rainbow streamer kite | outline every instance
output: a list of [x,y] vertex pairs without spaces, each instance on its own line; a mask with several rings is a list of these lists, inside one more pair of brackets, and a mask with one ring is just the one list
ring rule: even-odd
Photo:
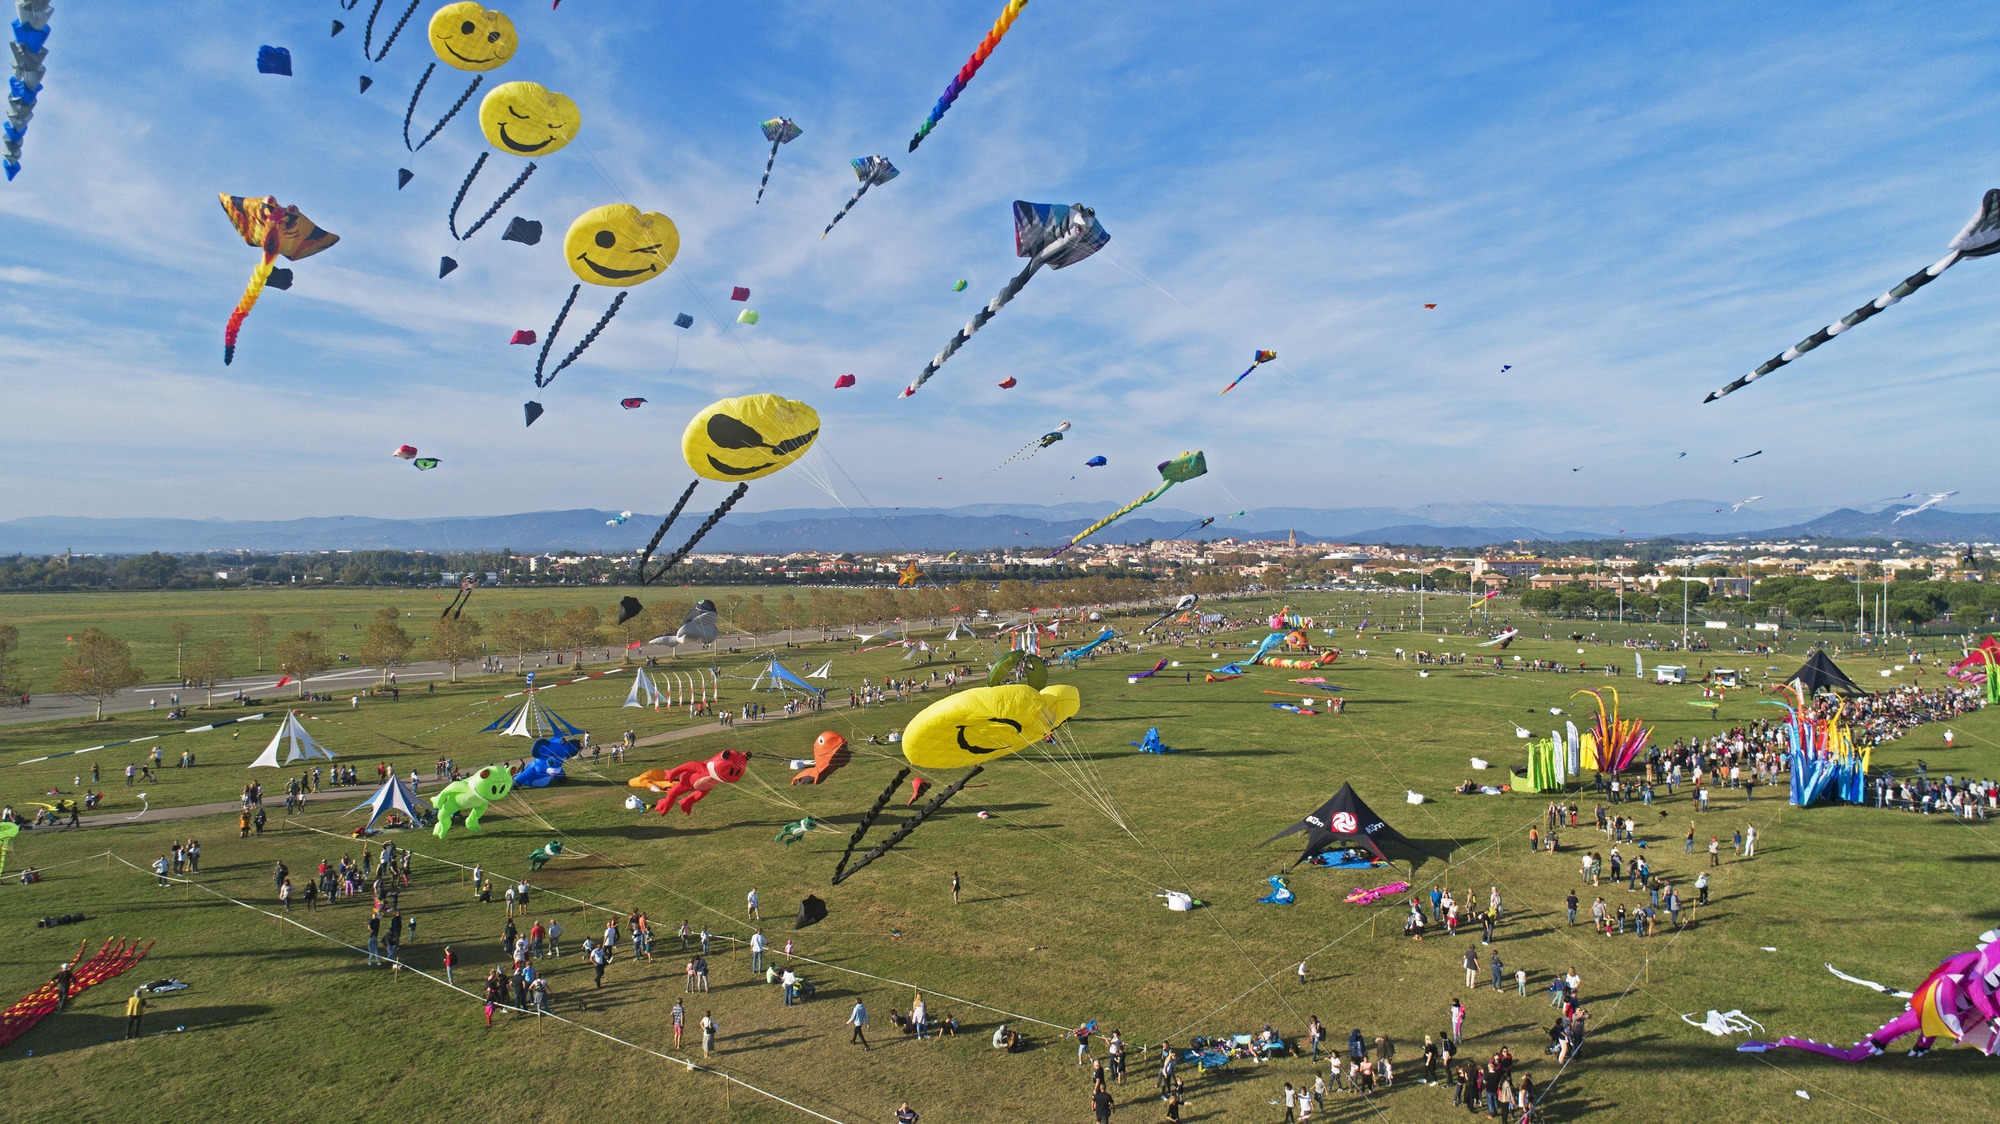
[[337,243],[339,236],[318,227],[295,207],[279,205],[274,197],[256,199],[219,193],[220,204],[245,243],[262,251],[262,257],[236,307],[229,316],[225,330],[225,365],[231,364],[241,327],[268,283],[283,289],[290,287],[290,271],[275,271],[275,259],[279,254],[294,262],[309,257]]
[[1029,0],[1010,0],[988,33],[944,91],[925,122],[918,129],[909,144],[909,151],[914,152],[922,141],[933,129],[987,59],[1010,28]]
[[1220,392],[1218,396],[1227,393],[1246,378],[1264,363],[1275,360],[1277,356],[1275,351],[1263,350],[1258,350],[1253,353],[1253,362],[1248,368]]

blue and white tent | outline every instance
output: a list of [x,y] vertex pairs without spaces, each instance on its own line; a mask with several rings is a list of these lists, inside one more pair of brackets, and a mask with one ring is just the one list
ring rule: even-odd
[[823,696],[824,692],[808,683],[803,679],[787,669],[773,656],[769,666],[763,674],[769,676],[772,689],[782,689],[787,685],[816,696]]
[[382,786],[366,801],[350,810],[370,809],[371,814],[364,827],[370,826],[383,815],[392,812],[399,813],[412,824],[420,822],[430,811],[429,805],[416,796],[407,784],[392,773]]
[[481,732],[499,731],[503,736],[520,736],[538,740],[550,736],[566,737],[583,735],[584,731],[540,703],[536,694],[532,690],[522,703],[485,728]]

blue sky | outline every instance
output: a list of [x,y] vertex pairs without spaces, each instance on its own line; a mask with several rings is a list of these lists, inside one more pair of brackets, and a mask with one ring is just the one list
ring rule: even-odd
[[[906,141],[999,10],[999,2],[674,4],[619,0],[512,4],[523,48],[487,81],[536,80],[577,100],[584,128],[473,241],[453,247],[443,216],[483,142],[469,110],[415,156],[400,143],[401,113],[426,61],[428,0],[383,63],[363,64],[362,21],[333,0],[58,3],[43,95],[18,180],[0,186],[0,303],[6,318],[0,518],[46,514],[252,517],[475,514],[586,506],[662,511],[690,477],[678,449],[685,419],[720,395],[775,390],[823,412],[820,449],[798,468],[754,484],[745,509],[1128,500],[1156,482],[1153,464],[1186,448],[1206,450],[1212,474],[1171,497],[1185,510],[1452,503],[1631,504],[1763,494],[1774,508],[1846,505],[1910,491],[1962,490],[1949,508],[2000,503],[1989,475],[2000,265],[1971,261],[1879,319],[1720,404],[1701,396],[1935,259],[2000,175],[2000,37],[1984,5],[1232,5],[1036,0],[918,153]],[[673,217],[684,245],[668,276],[638,287],[595,347],[539,396],[549,414],[523,429],[535,349],[506,345],[514,328],[545,330],[570,286],[560,234],[583,209],[622,199]],[[1093,205],[1113,237],[1105,253],[1061,272],[1043,272],[914,399],[895,394],[1015,269],[1008,204],[1014,199]],[[255,261],[216,206],[215,192],[278,196],[343,237],[252,313],[234,366],[221,365],[221,328]],[[854,185],[849,158],[884,153],[904,172],[818,238]],[[806,130],[781,152],[763,205],[751,206],[767,150],[756,122],[783,113]],[[1070,439],[1027,463],[989,471],[1017,447],[1066,419]],[[419,109],[420,129],[467,81],[442,67]],[[550,236],[532,249],[496,237],[513,214],[542,220]],[[519,165],[496,155],[471,195],[474,215]],[[1282,356],[1223,399],[1215,395],[1261,346]],[[259,44],[289,46],[295,77],[257,74]],[[731,286],[750,286],[760,325],[729,325]],[[445,464],[423,475],[386,454],[407,441]],[[595,317],[611,291],[586,287],[575,317]]]

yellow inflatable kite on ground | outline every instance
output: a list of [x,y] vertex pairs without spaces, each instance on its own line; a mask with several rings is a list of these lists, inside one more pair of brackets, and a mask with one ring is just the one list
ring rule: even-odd
[[969,772],[937,794],[850,868],[854,850],[911,770],[900,769],[853,832],[831,880],[836,886],[899,843],[983,770],[985,763],[1020,752],[1046,739],[1080,711],[1081,699],[1076,687],[1064,685],[1041,688],[1021,683],[968,689],[935,702],[915,717],[903,732],[902,747],[909,765],[925,770],[970,768]]
[[1064,684],[1037,689],[1024,683],[975,688],[944,698],[926,708],[905,729],[902,741],[904,757],[919,769],[952,769],[980,765],[1018,752],[1042,741],[1080,711],[1080,695],[1076,687]]
[[339,236],[318,227],[295,207],[279,205],[273,196],[259,199],[219,193],[222,208],[245,243],[262,251],[263,256],[236,308],[232,311],[225,328],[225,366],[232,362],[239,330],[268,283],[285,290],[291,283],[290,271],[275,270],[275,258],[280,255],[293,262],[311,256],[339,242]]

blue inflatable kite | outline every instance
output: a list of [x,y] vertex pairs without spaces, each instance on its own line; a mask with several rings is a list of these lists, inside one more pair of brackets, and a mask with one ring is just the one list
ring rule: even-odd
[[1127,743],[1141,749],[1142,753],[1162,754],[1178,752],[1171,747],[1164,745],[1161,740],[1157,727],[1149,727],[1141,741]]
[[1273,875],[1268,877],[1268,882],[1272,889],[1271,893],[1258,899],[1259,903],[1289,905],[1295,902],[1295,893],[1289,889],[1281,875]]
[[515,787],[545,788],[554,783],[563,783],[568,780],[563,762],[580,754],[580,744],[572,739],[551,737],[538,740],[532,750],[533,756],[513,778]]

